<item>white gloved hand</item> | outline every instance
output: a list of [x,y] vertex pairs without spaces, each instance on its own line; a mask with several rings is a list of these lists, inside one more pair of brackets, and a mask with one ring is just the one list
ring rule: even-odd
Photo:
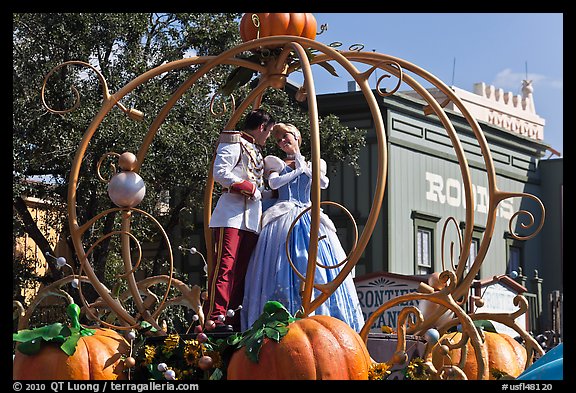
[[308,177],[312,178],[312,172],[311,167],[309,164],[299,152],[295,156],[295,168],[297,169],[301,169],[302,173],[305,173]]
[[294,159],[295,163],[295,167],[296,169],[302,167],[303,170],[306,165],[306,162],[302,154],[300,153],[296,153]]
[[304,166],[303,169],[303,173],[305,173],[308,177],[312,178],[312,170],[311,163],[307,162]]
[[258,201],[262,199],[262,195],[259,189],[257,187],[254,193],[250,198],[250,199],[254,201]]
[[273,172],[269,175],[268,180],[269,187],[273,190],[277,190],[277,189],[293,180],[301,174],[302,174],[302,167],[299,167],[289,172],[281,175],[277,172]]

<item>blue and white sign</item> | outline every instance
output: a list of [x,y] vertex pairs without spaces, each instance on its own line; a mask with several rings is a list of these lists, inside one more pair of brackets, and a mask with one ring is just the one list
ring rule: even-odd
[[[381,306],[387,302],[400,296],[408,294],[413,292],[417,292],[421,280],[410,276],[403,277],[395,274],[386,273],[382,272],[377,275],[369,275],[355,278],[355,283],[360,303],[365,320],[366,320]],[[412,306],[419,307],[420,300],[405,301],[389,308],[375,320],[370,329],[371,332],[381,332],[382,326],[388,326],[396,330],[398,326],[398,316],[401,310],[407,306]]]

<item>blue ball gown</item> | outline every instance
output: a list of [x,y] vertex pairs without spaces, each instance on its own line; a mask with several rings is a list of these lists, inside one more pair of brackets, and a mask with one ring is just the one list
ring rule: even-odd
[[[298,215],[310,205],[311,178],[304,173],[278,189],[278,200],[264,211],[262,219],[262,227],[257,244],[250,260],[245,281],[245,290],[241,313],[241,331],[247,330],[261,314],[265,303],[270,300],[280,301],[293,316],[301,307],[301,298],[300,293],[302,281],[293,271],[286,254],[286,240],[291,225]],[[310,315],[329,315],[344,321],[356,331],[360,331],[364,324],[364,319],[351,273],[330,297]],[[326,266],[335,266],[347,257],[337,236],[334,224],[325,213],[321,213],[321,219],[318,238],[326,237],[318,242],[318,262]],[[301,274],[305,277],[308,261],[308,250],[311,226],[310,210],[303,214],[294,226],[290,235],[289,250],[292,262]],[[316,266],[315,282],[320,284],[332,281],[341,270],[342,266],[336,268],[328,269]],[[285,166],[279,175],[292,171],[289,166]],[[314,289],[313,298],[321,292]]]

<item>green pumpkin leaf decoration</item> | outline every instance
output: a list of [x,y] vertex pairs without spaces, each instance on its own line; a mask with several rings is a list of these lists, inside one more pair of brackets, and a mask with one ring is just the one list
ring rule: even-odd
[[231,95],[233,91],[249,82],[256,71],[243,67],[237,67],[230,73],[224,85],[220,89],[221,93],[226,96]]
[[157,329],[150,324],[150,323],[146,321],[142,321],[140,324],[141,328],[140,330],[141,334],[142,334],[149,331],[152,332],[157,332]]
[[234,333],[226,338],[226,341],[225,341],[228,346],[235,346],[241,341],[242,337],[242,335],[238,333]]
[[283,309],[285,310],[285,307],[280,302],[276,301],[269,301],[267,302],[266,302],[263,308],[263,312],[270,314],[274,314],[275,312],[280,311]]
[[254,362],[258,362],[259,353],[265,337],[278,342],[286,335],[289,329],[288,325],[295,320],[295,319],[281,303],[276,301],[269,301],[264,305],[263,312],[253,324],[251,328],[242,333],[242,337],[238,342],[238,348],[245,346],[247,357]]
[[74,331],[65,341],[60,347],[68,356],[72,356],[75,352],[78,340],[82,337],[81,333],[78,331]]
[[26,355],[33,355],[40,351],[42,340],[40,339],[33,339],[29,341],[22,342],[16,347],[18,351]]
[[30,330],[26,329],[13,334],[13,341],[22,342],[26,342],[37,339],[48,341],[59,335],[62,330],[64,326],[60,323],[53,323],[55,324],[48,325],[34,329]]
[[277,342],[279,342],[280,338],[280,332],[277,330],[273,328],[269,328],[268,327],[264,328],[264,335]]
[[327,62],[319,62],[317,64],[326,70],[332,75],[336,77],[340,77],[339,76],[337,73],[337,72],[333,66]]
[[25,329],[13,334],[13,341],[21,343],[16,347],[19,351],[27,355],[32,355],[40,351],[43,342],[49,342],[61,344],[60,348],[67,354],[71,356],[75,351],[77,343],[80,337],[85,336],[89,336],[95,334],[95,330],[82,327],[79,321],[80,312],[80,308],[76,303],[72,303],[67,306],[66,311],[71,320],[71,326],[66,326],[61,323],[56,323],[32,329]]
[[479,328],[487,332],[489,332],[498,333],[495,328],[492,322],[488,320],[474,320],[473,322],[475,327]]
[[223,375],[223,373],[221,369],[220,368],[216,368],[211,375],[210,374],[209,380],[218,380],[222,379]]

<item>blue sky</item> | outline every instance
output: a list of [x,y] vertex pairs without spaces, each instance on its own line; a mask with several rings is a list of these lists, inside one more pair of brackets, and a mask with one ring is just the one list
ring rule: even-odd
[[[533,83],[536,113],[545,120],[544,141],[563,154],[563,14],[559,13],[314,13],[320,30],[321,24],[327,24],[328,29],[315,39],[325,44],[341,41],[343,50],[354,44],[363,44],[365,51],[375,51],[408,61],[434,75],[445,83],[472,92],[474,83],[483,82],[520,95],[521,82],[527,76]],[[339,72],[340,77],[335,77],[318,67],[319,71],[314,70],[314,78],[317,94],[346,91],[349,78]]]

